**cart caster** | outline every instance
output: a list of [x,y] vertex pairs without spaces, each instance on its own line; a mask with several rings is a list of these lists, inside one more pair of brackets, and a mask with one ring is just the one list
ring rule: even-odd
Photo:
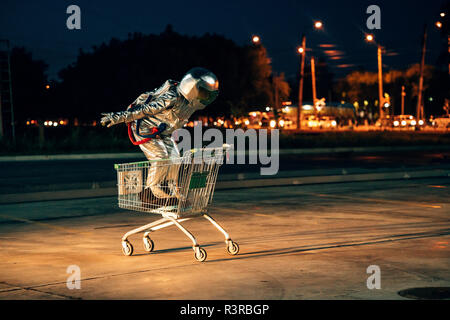
[[154,249],[154,243],[152,239],[148,236],[144,236],[143,238],[143,242],[145,251],[150,252],[152,252]]
[[198,247],[196,248],[194,248],[194,253],[195,259],[200,262],[204,262],[206,260],[207,256],[206,250],[202,248]]
[[126,241],[122,241],[122,250],[123,254],[127,256],[131,256],[133,252],[133,247],[130,242]]
[[237,243],[230,240],[227,245],[227,252],[231,255],[237,255],[239,251],[239,247]]

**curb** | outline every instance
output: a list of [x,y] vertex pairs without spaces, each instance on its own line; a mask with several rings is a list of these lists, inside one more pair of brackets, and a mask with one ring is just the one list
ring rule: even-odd
[[[424,146],[392,146],[370,147],[348,147],[326,148],[307,148],[285,149],[276,150],[273,154],[286,155],[326,154],[347,153],[372,153],[395,152],[418,151],[450,151],[450,145],[426,145]],[[0,162],[34,161],[77,160],[89,160],[112,159],[145,159],[143,153],[139,152],[133,152],[129,153],[110,153],[88,154],[68,154],[46,155],[29,155],[7,156],[0,156]],[[258,154],[258,150],[246,150],[245,152],[239,151],[233,153],[236,155],[251,155]]]
[[[415,179],[420,178],[446,177],[450,177],[450,169],[436,169],[432,170],[408,171],[391,172],[338,175],[299,177],[294,177],[263,179],[235,180],[229,181],[217,181],[216,190],[223,190],[283,186],[334,183],[371,181],[390,180]],[[80,189],[59,191],[51,191],[27,193],[5,194],[0,195],[0,204],[8,204],[45,201],[91,198],[104,197],[112,197],[117,195],[117,188],[109,188]]]

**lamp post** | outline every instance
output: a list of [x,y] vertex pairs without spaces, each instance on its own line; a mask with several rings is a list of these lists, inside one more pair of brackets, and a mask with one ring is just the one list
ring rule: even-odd
[[383,89],[382,70],[382,48],[379,44],[377,49],[378,65],[378,79],[379,107],[379,114],[380,124],[383,117],[383,109],[382,111],[383,103]]
[[311,57],[311,69],[312,87],[313,103],[314,109],[316,106],[316,102],[317,98],[316,91],[316,85],[315,68],[315,58],[313,57]]
[[[382,123],[383,115],[383,100],[384,102],[383,94],[383,90],[382,69],[382,53],[383,47],[379,44],[377,44],[377,53],[378,75],[378,90],[379,100],[378,98],[379,104],[379,114],[380,124]],[[370,43],[374,42],[375,44],[375,40],[374,35],[370,34],[366,34],[365,39],[366,41]]]
[[[297,122],[297,129],[301,129],[301,125],[303,97],[304,70],[305,65],[306,47],[306,37],[304,33],[302,36],[301,46],[297,50],[300,55],[301,53],[301,62],[300,71],[299,88],[298,103]],[[322,30],[323,28],[323,22],[319,20],[315,20],[317,21],[314,21],[314,28],[317,30]],[[315,89],[312,91],[314,91],[313,95],[315,96]],[[314,82],[314,88],[315,86],[315,80]]]
[[305,35],[302,35],[302,44],[298,51],[301,55],[300,79],[299,84],[299,91],[297,119],[297,129],[301,129],[301,120],[302,116],[301,116],[303,100],[303,92],[304,72],[305,59],[306,51],[306,39]]
[[405,90],[405,86],[402,86],[401,99],[401,115],[404,115],[404,99],[406,95]]
[[416,121],[418,121],[422,119],[424,115],[422,96],[423,88],[423,78],[425,59],[426,50],[427,32],[427,27],[425,24],[422,42],[422,52],[420,69],[419,84],[419,88],[417,104],[416,115]]

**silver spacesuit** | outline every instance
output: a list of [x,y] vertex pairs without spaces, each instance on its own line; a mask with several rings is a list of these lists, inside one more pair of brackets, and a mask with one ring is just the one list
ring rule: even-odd
[[[168,79],[160,88],[141,94],[124,112],[102,113],[101,123],[109,127],[119,123],[131,123],[131,129],[136,143],[147,141],[139,145],[148,160],[173,158],[180,156],[175,142],[171,137],[173,131],[182,127],[187,123],[190,116],[197,110],[202,109],[215,100],[218,94],[218,81],[216,76],[211,72],[203,68],[194,68],[187,72],[179,83]],[[178,175],[178,171],[174,165],[169,173],[169,166],[161,166],[151,165],[146,183],[146,188],[150,188],[154,196],[158,198],[165,198],[176,196],[176,186]],[[168,183],[171,192],[170,196],[161,188],[161,184],[164,180]]]

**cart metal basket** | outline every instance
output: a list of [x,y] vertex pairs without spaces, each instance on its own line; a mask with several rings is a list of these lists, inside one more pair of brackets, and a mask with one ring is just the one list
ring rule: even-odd
[[141,232],[145,232],[143,237],[144,249],[148,252],[154,251],[154,243],[148,233],[170,226],[175,225],[191,239],[196,260],[205,261],[207,256],[206,251],[200,247],[193,235],[181,225],[181,222],[186,221],[192,218],[202,216],[213,224],[225,237],[227,252],[232,255],[236,255],[240,251],[237,243],[232,241],[228,234],[208,213],[208,207],[212,201],[219,168],[223,163],[225,155],[230,147],[229,144],[219,148],[212,148],[194,149],[185,153],[182,157],[121,164],[116,164],[118,183],[118,203],[119,207],[130,210],[163,215],[161,219],[128,232],[122,237],[122,252],[129,257],[133,252],[133,247],[128,239],[131,235]]

